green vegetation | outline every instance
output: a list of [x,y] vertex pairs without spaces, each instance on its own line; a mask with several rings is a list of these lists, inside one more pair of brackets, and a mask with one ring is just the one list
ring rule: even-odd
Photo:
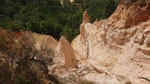
[[56,38],[59,39],[60,36],[63,35],[70,41],[76,37],[79,33],[79,27],[82,22],[82,15],[85,9],[86,10],[87,9],[91,18],[91,22],[92,22],[96,19],[104,19],[109,17],[115,9],[117,4],[116,3],[114,0],[76,0],[72,3],[69,2],[69,0],[64,0],[64,4],[63,7],[60,3],[60,0],[0,0],[0,27],[1,25],[4,29],[15,30],[30,30],[34,32],[46,34],[51,35]]
[[84,80],[79,83],[81,84],[95,84],[95,83],[85,80]]
[[[56,38],[59,39],[60,36],[63,35],[70,41],[74,39],[79,33],[79,27],[82,22],[82,15],[84,11],[84,10],[88,10],[89,14],[91,18],[91,22],[94,22],[95,19],[99,19],[97,20],[108,18],[112,13],[115,9],[117,4],[114,0],[76,0],[72,3],[71,4],[68,0],[64,0],[64,4],[62,6],[59,1],[60,0],[0,0],[0,26],[1,26],[5,29],[16,31],[21,30],[30,30],[33,32],[51,35]],[[29,38],[25,37],[26,35],[16,42],[17,36],[18,35],[13,32],[9,32],[1,34],[0,39],[0,53],[4,55],[5,56],[1,56],[5,62],[1,60],[0,61],[0,84],[42,84],[42,80],[40,80],[41,78],[50,80],[50,79],[58,84],[59,81],[54,77],[52,76],[47,75],[47,68],[44,63],[38,62],[34,60],[32,60],[32,56],[39,54],[33,49],[33,43]],[[93,84],[92,82],[84,81],[80,83],[83,84]],[[14,66],[15,61],[16,62],[18,67],[14,68],[15,64]],[[26,33],[24,34],[26,34],[30,36],[30,34]]]

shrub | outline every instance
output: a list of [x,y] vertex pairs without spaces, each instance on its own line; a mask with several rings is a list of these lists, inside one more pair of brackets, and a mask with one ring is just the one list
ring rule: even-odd
[[83,80],[78,84],[95,84],[95,83],[87,80]]

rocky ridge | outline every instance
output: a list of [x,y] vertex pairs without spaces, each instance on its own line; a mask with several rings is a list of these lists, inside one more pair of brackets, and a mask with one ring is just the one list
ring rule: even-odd
[[[88,61],[92,66],[94,68],[99,71],[103,73],[107,73],[111,74],[112,79],[121,79],[115,77],[119,77],[118,76],[126,80],[129,80],[125,82],[127,83],[119,82],[121,83],[117,83],[103,82],[104,83],[97,82],[97,84],[131,84],[129,83],[136,84],[149,84],[150,82],[150,81],[144,79],[150,79],[149,64],[149,51],[150,53],[149,44],[149,30],[150,32],[149,25],[150,19],[149,15],[150,13],[149,8],[150,10],[150,5],[147,1],[142,1],[142,3],[137,0],[134,2],[126,3],[122,0],[121,0],[116,10],[109,18],[105,20],[95,21],[93,24],[88,22],[89,23],[82,23],[80,29],[80,35],[72,42],[72,46],[74,49],[78,58],[81,60],[83,59]],[[96,77],[95,80],[92,79],[92,76],[89,76],[87,80],[95,81]],[[90,18],[87,15],[86,18]],[[97,80],[100,80],[98,77],[97,78]]]
[[[80,34],[73,40],[71,44],[62,36],[58,43],[53,37],[46,35],[42,35],[30,32],[31,31],[22,31],[16,32],[10,31],[6,31],[0,28],[0,37],[2,37],[4,32],[7,36],[7,33],[11,33],[14,35],[13,40],[14,44],[18,43],[24,46],[32,52],[27,55],[28,58],[32,60],[31,64],[33,65],[29,68],[32,68],[34,72],[37,69],[41,71],[37,72],[38,78],[43,84],[51,83],[58,84],[60,83],[65,84],[79,84],[80,81],[85,80],[91,81],[97,84],[150,84],[150,62],[149,58],[150,52],[150,11],[150,5],[149,0],[121,0],[115,12],[107,19],[98,21],[96,19],[94,23],[90,23],[90,19],[87,11],[84,12],[83,17],[83,21],[80,27]],[[17,57],[13,62],[11,65],[15,68],[20,65],[16,63],[21,59]],[[7,61],[0,53],[0,59],[1,57],[0,63]],[[19,48],[19,50],[26,51],[23,48],[23,50]],[[23,38],[23,42],[19,40]],[[29,46],[23,44],[25,44],[31,45]],[[21,55],[25,55],[22,52]],[[44,64],[41,67],[41,63]],[[5,52],[1,52],[5,54]],[[40,72],[42,72],[43,76]]]

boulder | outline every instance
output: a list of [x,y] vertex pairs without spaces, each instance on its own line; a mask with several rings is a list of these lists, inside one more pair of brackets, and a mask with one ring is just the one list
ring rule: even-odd
[[51,36],[47,35],[43,35],[35,33],[33,33],[34,38],[36,42],[35,45],[36,49],[40,50],[45,49],[46,50],[50,50],[54,52],[56,51],[56,46],[57,48],[58,41]]

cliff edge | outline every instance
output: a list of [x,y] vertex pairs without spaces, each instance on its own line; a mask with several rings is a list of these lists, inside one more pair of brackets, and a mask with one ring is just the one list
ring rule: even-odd
[[[80,29],[80,35],[72,41],[72,46],[79,61],[80,60],[85,60],[89,63],[96,69],[100,71],[102,71],[102,73],[107,73],[105,72],[112,74],[113,78],[115,76],[121,76],[126,78],[131,81],[132,84],[149,84],[150,74],[150,43],[150,5],[149,0],[120,0],[120,2],[116,10],[109,18],[104,20],[96,21],[92,23],[85,21],[81,24]],[[129,83],[124,83],[120,82],[122,83],[107,83],[110,84],[127,84]],[[88,16],[84,14],[84,20],[88,19]],[[90,75],[88,79],[90,80]],[[100,84],[102,83],[97,83]]]

